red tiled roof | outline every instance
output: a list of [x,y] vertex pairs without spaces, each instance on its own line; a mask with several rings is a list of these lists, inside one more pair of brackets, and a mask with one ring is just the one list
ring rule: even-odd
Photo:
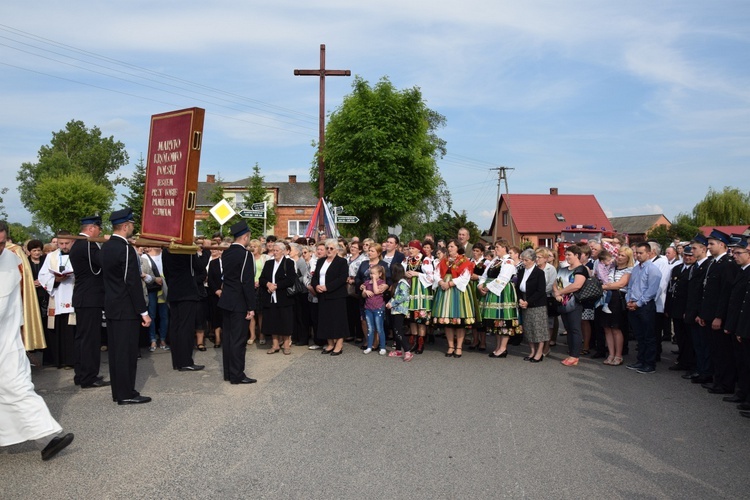
[[734,234],[742,234],[750,228],[750,226],[746,225],[737,225],[733,226],[704,226],[700,227],[700,229],[706,237],[711,233],[713,229],[717,229],[722,232],[729,235]]
[[[605,228],[606,231],[613,231],[613,227],[596,199],[594,195],[508,194],[503,194],[501,198],[507,200],[512,218],[519,233],[524,234],[559,233],[567,227],[573,225],[593,225],[598,229]],[[556,213],[562,214],[564,221],[557,221]]]

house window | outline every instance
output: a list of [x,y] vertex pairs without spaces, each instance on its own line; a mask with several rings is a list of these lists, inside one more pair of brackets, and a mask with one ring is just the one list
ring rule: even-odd
[[507,210],[502,212],[502,226],[508,226],[509,224],[509,214]]
[[288,236],[292,237],[293,236],[299,236],[304,235],[309,223],[309,220],[288,220]]
[[561,222],[565,222],[565,217],[560,213],[556,213],[554,214],[557,220],[557,221]]
[[539,238],[538,241],[538,245],[539,247],[543,247],[552,248],[553,242],[554,241],[550,238]]

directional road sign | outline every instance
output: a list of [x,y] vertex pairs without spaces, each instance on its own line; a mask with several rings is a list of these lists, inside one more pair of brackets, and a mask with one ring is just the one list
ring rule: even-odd
[[355,224],[359,222],[359,218],[355,216],[336,216],[336,223],[345,224]]
[[259,211],[265,210],[266,206],[266,202],[259,202],[261,203],[256,203],[252,204],[251,209],[255,211],[261,210]]
[[334,214],[339,214],[343,212],[344,211],[343,206],[337,206],[339,207],[334,207],[332,210]]
[[241,210],[239,213],[240,216],[244,218],[256,218],[260,219],[264,218],[265,214],[263,210]]

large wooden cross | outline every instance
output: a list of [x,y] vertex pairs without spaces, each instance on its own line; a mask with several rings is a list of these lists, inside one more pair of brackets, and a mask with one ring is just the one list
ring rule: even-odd
[[[320,44],[320,68],[307,70],[294,69],[294,76],[320,76],[319,121],[319,142],[318,159],[319,181],[319,198],[323,199],[324,195],[324,167],[323,150],[325,143],[325,76],[351,76],[351,70],[331,70],[325,68],[325,44]],[[324,211],[321,208],[319,222],[320,229],[324,228]]]

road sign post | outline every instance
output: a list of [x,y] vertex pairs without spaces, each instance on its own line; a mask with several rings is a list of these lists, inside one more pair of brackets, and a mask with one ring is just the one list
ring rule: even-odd
[[345,216],[337,215],[335,218],[335,222],[338,224],[355,224],[359,222],[359,218],[355,216]]

